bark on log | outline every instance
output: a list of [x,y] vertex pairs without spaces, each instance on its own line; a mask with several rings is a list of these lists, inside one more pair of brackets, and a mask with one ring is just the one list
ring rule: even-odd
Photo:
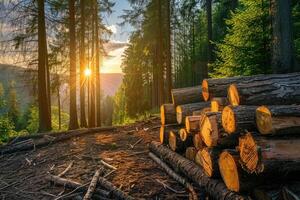
[[216,97],[212,99],[211,102],[211,112],[219,112],[223,110],[226,105],[227,107],[228,103],[228,99],[225,97]]
[[152,158],[160,167],[166,171],[169,176],[170,176],[175,180],[185,187],[189,192],[191,194],[192,200],[197,200],[198,198],[196,192],[194,190],[193,186],[183,177],[179,175],[174,171],[165,163],[155,155],[154,154],[150,152],[149,154],[150,158]]
[[205,147],[197,152],[195,159],[195,162],[199,165],[201,166],[205,173],[208,177],[215,177],[213,178],[219,177],[220,173],[219,172],[218,159],[221,152],[221,150],[220,149],[212,148]]
[[251,133],[247,133],[239,139],[239,144],[238,148],[241,162],[245,169],[250,173],[262,174],[263,176],[270,175],[275,175],[283,178],[290,177],[295,174],[300,172],[300,139],[285,140],[281,139],[266,139],[262,137],[253,137]]
[[177,123],[180,124],[184,123],[186,121],[184,121],[186,116],[190,116],[192,115],[194,111],[201,110],[208,107],[210,108],[210,103],[208,102],[199,102],[201,103],[186,104],[177,106],[176,109],[176,113]]
[[110,192],[115,199],[126,200],[133,200],[134,198],[126,194],[118,188],[115,186],[110,182],[104,178],[103,177],[99,177],[98,182],[99,186],[100,185],[107,190],[110,191]]
[[230,134],[238,133],[243,133],[249,131],[257,131],[255,117],[257,106],[226,106],[223,111],[222,114],[222,125],[225,131]]
[[186,131],[190,133],[191,132],[199,132],[200,125],[200,121],[202,121],[202,120],[204,116],[205,115],[200,115],[196,116],[187,116],[185,119],[185,123]]
[[[55,184],[56,185],[63,186],[70,189],[74,189],[78,188],[78,191],[86,192],[88,188],[88,186],[85,186],[80,183],[66,179],[57,176],[49,175],[47,177],[46,175],[46,180],[50,182]],[[102,197],[110,197],[109,191],[108,193],[107,191],[100,189],[96,188],[94,193],[101,196]]]
[[185,156],[186,158],[192,161],[196,160],[195,159],[196,153],[197,153],[197,149],[194,147],[189,147],[186,149]]
[[194,111],[192,115],[194,116],[198,116],[204,114],[202,113],[211,112],[211,108],[210,107],[206,107],[206,108],[199,110]]
[[90,200],[92,197],[96,188],[97,182],[99,177],[101,173],[102,171],[103,173],[103,169],[100,169],[96,170],[96,171],[92,179],[90,184],[84,197],[83,196],[83,200]]
[[171,91],[172,97],[172,101],[175,106],[179,105],[195,103],[204,101],[203,100],[202,95],[202,90],[201,86],[197,86],[193,87],[189,87],[185,88],[174,89]]
[[176,117],[176,112],[175,105],[173,104],[164,104],[160,107],[160,111],[161,123],[163,125],[176,123],[177,122]]
[[55,137],[52,138],[54,139],[49,140],[49,138],[45,137],[45,135],[40,139],[38,139],[32,143],[25,143],[17,146],[13,144],[4,146],[0,148],[0,151],[2,155],[7,154],[23,151],[33,150],[34,148],[38,148],[42,147],[59,142],[67,140],[74,137],[78,137],[82,135],[89,134],[91,134],[104,131],[112,131],[116,129],[115,127],[102,127],[100,128],[96,128],[82,129],[71,131],[66,132],[66,134],[59,134]]
[[155,154],[174,168],[178,169],[182,173],[188,177],[201,187],[204,187],[208,194],[214,199],[233,200],[252,199],[247,196],[243,196],[234,192],[228,190],[225,185],[222,181],[216,179],[212,179],[205,175],[202,169],[193,162],[171,151],[171,150],[156,142],[152,142],[149,147],[151,152]]
[[202,138],[201,134],[197,133],[198,134],[194,134],[193,137],[193,141],[194,147],[198,150],[202,149],[205,145]]
[[257,177],[250,175],[245,171],[243,169],[240,163],[239,162],[239,157],[238,153],[234,150],[224,150],[220,155],[218,163],[220,173],[225,184],[229,190],[237,192],[243,192],[247,191],[249,192],[251,188],[259,184],[261,182],[257,179],[253,179]]
[[271,134],[276,135],[295,134],[299,134],[300,132],[300,106],[298,105],[284,105],[280,106],[262,106],[256,109],[256,121],[257,127],[260,133],[266,135]]
[[181,141],[184,143],[185,147],[189,147],[192,146],[193,142],[193,136],[194,134],[193,133],[189,133],[186,131],[187,130],[183,128],[179,130],[179,133]]
[[180,153],[184,152],[185,148],[185,144],[184,143],[181,139],[180,136],[179,131],[170,131],[169,136],[169,145],[170,149],[174,151],[175,152]]
[[228,89],[228,97],[231,104],[235,106],[238,105],[279,105],[300,104],[300,73],[292,73],[290,74],[282,74],[262,75],[250,77],[246,77],[233,84],[230,85]]

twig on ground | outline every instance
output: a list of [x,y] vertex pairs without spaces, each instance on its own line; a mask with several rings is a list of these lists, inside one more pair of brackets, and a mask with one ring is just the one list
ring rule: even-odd
[[117,170],[113,170],[111,171],[102,177],[106,178],[116,171]]
[[117,168],[109,164],[102,160],[99,162],[106,167],[112,170],[117,170]]
[[132,149],[144,139],[142,138],[140,139],[132,145],[130,143],[130,148]]
[[156,179],[154,180],[161,184],[164,188],[168,189],[173,192],[177,194],[183,194],[187,192],[185,191],[178,191],[169,186],[165,183],[159,180],[160,179]]
[[145,151],[137,152],[130,154],[126,155],[129,156],[131,156],[143,154],[150,152],[147,150]]
[[103,171],[103,168],[97,170],[96,171],[93,177],[86,193],[83,199],[84,200],[90,200],[94,192],[97,185],[97,182],[100,175],[101,171]]
[[70,169],[73,165],[74,163],[74,161],[72,161],[65,170],[58,175],[56,176],[60,177],[64,176]]

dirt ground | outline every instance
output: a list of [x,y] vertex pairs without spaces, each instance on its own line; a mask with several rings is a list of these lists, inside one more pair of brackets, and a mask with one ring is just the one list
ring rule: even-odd
[[[74,166],[62,177],[85,184],[90,181],[96,169],[102,166],[99,159],[101,159],[113,166],[117,167],[116,171],[107,176],[108,180],[128,194],[138,199],[188,199],[188,193],[153,162],[148,155],[148,144],[153,140],[159,141],[159,120],[156,118],[124,127],[120,127],[113,131],[108,131],[76,137],[69,140],[50,145],[33,151],[21,152],[0,157],[0,198],[9,200],[20,199],[54,199],[60,195],[68,193],[70,191],[61,186],[55,186],[44,179],[49,174],[57,175],[66,169],[66,168],[72,161]],[[172,189],[163,186],[162,182],[171,187]],[[132,149],[130,145],[137,143],[135,142],[139,141]],[[108,169],[106,173],[111,172]]]

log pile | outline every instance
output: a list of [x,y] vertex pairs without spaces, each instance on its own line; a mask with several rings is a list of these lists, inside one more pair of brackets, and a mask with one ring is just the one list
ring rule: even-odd
[[[238,199],[257,198],[263,194],[269,194],[269,191],[275,191],[279,194],[286,195],[288,191],[281,185],[288,185],[292,181],[300,182],[300,86],[300,72],[291,74],[261,75],[242,77],[237,77],[218,79],[204,79],[200,90],[199,86],[177,89],[172,91],[173,103],[168,105],[172,105],[172,116],[162,113],[164,120],[172,124],[176,120],[178,126],[168,131],[160,132],[160,138],[164,138],[164,142],[159,143],[152,142],[149,150],[158,157],[166,164],[195,182],[199,186],[205,188],[207,194],[215,199]],[[264,186],[268,183],[268,190],[262,190],[260,186]],[[287,194],[295,194],[292,190]],[[198,97],[201,89],[202,96]]]

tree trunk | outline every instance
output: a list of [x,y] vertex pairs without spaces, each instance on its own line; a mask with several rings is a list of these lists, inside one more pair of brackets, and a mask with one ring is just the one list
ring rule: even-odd
[[161,124],[163,125],[176,123],[177,122],[176,117],[176,112],[174,104],[163,104],[163,106],[162,104],[160,108]]
[[198,103],[188,104],[180,105],[176,107],[176,113],[177,123],[180,124],[184,123],[185,121],[185,117],[193,115],[193,112],[199,110],[201,110],[205,108],[210,107],[210,102],[200,102]]
[[101,127],[101,88],[100,77],[101,79],[100,72],[100,42],[99,23],[98,8],[98,4],[97,0],[95,0],[96,4],[95,11],[94,10],[95,24],[95,34],[96,52],[96,74],[96,96],[96,125],[97,127]]
[[174,168],[178,169],[182,173],[192,180],[199,186],[204,188],[213,199],[235,200],[238,199],[240,200],[245,199],[250,199],[249,197],[245,196],[232,192],[228,190],[223,182],[219,180],[215,179],[211,179],[207,176],[205,174],[200,167],[193,162],[173,152],[169,149],[163,146],[156,142],[152,142],[149,147],[151,152],[152,152],[158,156],[163,160],[169,164]]
[[260,133],[266,135],[271,134],[276,135],[295,134],[299,134],[300,132],[300,106],[298,105],[285,105],[281,106],[262,106],[256,109],[256,122],[258,129]]
[[157,36],[157,50],[158,56],[157,54],[158,66],[158,79],[159,97],[159,105],[161,105],[163,104],[165,100],[164,83],[164,77],[165,71],[163,61],[163,29],[162,31],[163,26],[162,21],[163,23],[162,12],[162,0],[157,0],[157,12],[158,16],[157,20],[158,20],[157,26],[158,24],[157,31],[158,35]]
[[183,141],[181,140],[180,136],[179,131],[178,131],[172,130],[174,131],[170,131],[169,136],[169,146],[172,151],[179,153],[183,153],[185,150],[185,145]]
[[199,165],[201,166],[205,173],[208,177],[213,177],[215,178],[220,176],[218,162],[219,156],[222,150],[218,149],[205,147],[197,152],[195,159],[195,162]]
[[255,117],[257,106],[235,106],[237,107],[231,106],[226,106],[223,111],[222,114],[222,125],[225,131],[229,134],[237,134],[244,133],[248,131],[256,131],[257,129],[256,124]]
[[216,97],[212,99],[211,102],[211,112],[219,112],[223,110],[225,106],[226,106],[230,103],[228,103],[228,99],[225,97]]
[[202,95],[202,91],[201,86],[196,86],[194,87],[190,87],[184,88],[174,89],[171,91],[172,95],[172,101],[175,106],[186,104],[196,103],[204,101],[203,100]]
[[293,67],[295,63],[294,64],[293,45],[292,29],[291,12],[291,0],[271,0],[271,7],[270,12],[271,10],[272,32],[272,67],[274,73],[287,73],[295,71]]
[[249,173],[253,173],[260,174],[264,176],[269,175],[271,178],[276,173],[276,179],[281,176],[284,178],[291,177],[297,177],[296,174],[300,172],[300,157],[299,153],[300,141],[299,139],[266,139],[262,137],[253,137],[251,133],[247,133],[247,134],[241,137],[240,136],[238,150],[239,148],[240,160],[244,167]]
[[171,43],[171,6],[171,2],[170,0],[166,0],[167,11],[166,14],[166,24],[167,22],[166,29],[167,27],[166,34],[166,79],[167,85],[166,83],[167,89],[167,94],[166,96],[168,101],[166,102],[171,102],[171,90],[173,86],[172,71],[172,63],[171,48],[172,50]]
[[45,20],[44,1],[42,0],[38,0],[38,92],[39,114],[39,132],[46,132],[51,130],[52,129],[51,124],[51,113],[49,109],[50,103],[49,96],[47,88],[47,62],[48,64],[47,57],[47,47],[46,42],[47,44],[46,33]]
[[188,133],[195,132],[199,132],[200,126],[200,122],[203,120],[204,114],[203,115],[193,116],[187,116],[185,119],[185,124],[186,130]]
[[79,48],[80,56],[80,126],[83,127],[87,127],[86,115],[85,106],[86,101],[85,98],[86,93],[85,90],[85,77],[84,73],[86,65],[85,52],[85,31],[86,27],[85,22],[85,2],[84,0],[80,0],[80,14],[81,18],[80,37],[80,50]]
[[209,64],[211,64],[213,60],[213,47],[211,42],[213,41],[212,28],[212,0],[206,0],[206,6],[207,24],[207,32],[208,50],[208,64],[205,70],[204,71],[204,77],[207,78],[208,76],[208,70]]
[[69,109],[70,115],[69,126],[69,130],[73,130],[79,128],[77,112],[77,107],[76,82],[77,84],[76,73],[76,45],[75,16],[75,0],[69,0],[69,27],[70,47],[69,55],[70,59],[70,75],[69,79],[70,97],[70,104]]
[[244,77],[244,79],[240,79],[238,83],[230,85],[228,89],[228,97],[231,104],[235,106],[238,105],[284,105],[295,104],[300,103],[300,73],[293,73],[291,74],[262,75],[250,77]]

